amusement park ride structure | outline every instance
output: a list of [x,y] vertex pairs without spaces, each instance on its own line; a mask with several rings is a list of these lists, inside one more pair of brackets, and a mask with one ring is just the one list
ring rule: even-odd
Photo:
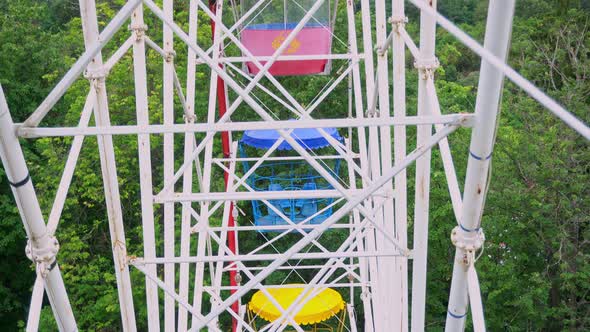
[[[487,189],[503,80],[505,76],[589,140],[590,129],[506,64],[515,0],[490,1],[483,47],[436,11],[436,0],[410,0],[420,11],[419,44],[415,43],[405,28],[404,0],[315,1],[289,0],[210,1],[191,0],[187,33],[174,19],[173,0],[163,0],[162,9],[152,0],[129,0],[99,33],[95,0],[79,0],[86,50],[31,116],[22,123],[13,123],[3,92],[0,88],[0,154],[29,239],[26,254],[36,265],[36,278],[26,330],[37,331],[44,291],[48,297],[60,331],[78,330],[57,260],[59,245],[55,234],[85,136],[97,136],[123,331],[137,331],[130,268],[145,274],[148,329],[152,331],[224,330],[221,320],[232,321],[232,330],[256,330],[247,302],[256,289],[279,311],[260,331],[305,330],[295,317],[305,305],[329,288],[347,293],[344,318],[346,331],[424,331],[431,158],[431,148],[439,147],[457,225],[450,236],[456,250],[446,325],[448,331],[463,331],[469,310],[475,331],[485,331],[484,315],[475,265],[477,253],[485,239],[480,223]],[[437,23],[482,58],[474,113],[442,114],[434,82],[438,61],[434,53]],[[18,138],[73,136],[72,144],[50,215],[45,223]],[[135,135],[138,141],[143,257],[128,255],[121,204],[113,135]],[[108,98],[108,73],[128,51],[132,51],[137,125],[111,125]],[[42,120],[82,73],[89,82],[89,92],[77,127],[38,127]],[[308,178],[306,184],[254,188],[251,181],[267,162],[304,163],[326,185],[320,188]],[[149,119],[146,48],[159,52],[163,60],[163,124],[152,124]],[[284,75],[330,74],[334,75],[311,103],[297,99],[281,82]],[[460,191],[447,136],[463,126],[472,130],[464,189]],[[238,154],[238,141],[245,131],[264,131],[278,134],[267,148],[255,156]],[[339,118],[323,118],[319,109],[341,84],[348,84],[348,107]],[[163,135],[163,188],[154,194],[151,139],[151,135]],[[417,115],[408,115],[406,104],[406,75],[414,72],[406,63],[406,50],[412,55],[418,78]],[[206,72],[210,80],[207,109],[195,110],[196,72]],[[274,224],[250,223],[239,214],[253,200],[272,218]],[[144,10],[148,10],[163,23],[163,46],[152,41],[144,21]],[[174,37],[188,48],[185,88],[176,72]],[[104,62],[103,48],[129,20],[130,37]],[[208,46],[198,44],[199,15],[210,18],[214,38]],[[305,129],[315,131],[327,152],[313,149],[295,133]],[[334,40],[335,13],[345,14],[348,41]],[[260,14],[278,4],[284,11],[283,19],[254,26],[254,20],[270,16]],[[294,280],[300,291],[287,306],[274,297],[276,289],[293,287]],[[288,117],[278,117],[257,97],[262,94],[290,112]],[[408,166],[416,164],[414,203],[408,204]],[[250,235],[259,238],[259,247],[240,252],[238,239]],[[163,234],[156,234],[154,205],[163,207]],[[408,153],[408,126],[416,126],[416,149]],[[301,277],[277,282],[271,277],[282,271]],[[305,38],[326,38],[322,47],[307,47]],[[183,152],[180,160],[175,154],[174,139],[182,136]],[[346,53],[331,53],[332,41],[345,43]],[[224,52],[228,45],[239,48],[240,56],[229,56]],[[223,158],[215,151],[214,140],[221,139]],[[329,234],[339,234],[338,243],[322,241]],[[329,165],[337,159],[343,172],[334,172]],[[287,144],[292,154],[277,153],[281,144]],[[222,171],[225,183],[219,192],[216,184]],[[262,42],[271,43],[271,52],[259,49]],[[413,226],[413,241],[408,241],[408,226]],[[343,139],[328,133],[336,127]],[[278,242],[293,241],[281,251]],[[297,15],[288,14],[288,5],[297,9]],[[331,70],[335,63],[344,63],[338,71]],[[231,117],[250,120],[231,123]],[[273,29],[281,32],[268,41]],[[96,126],[88,126],[92,115]],[[322,210],[321,199],[329,204]],[[156,242],[164,243],[161,253]]]

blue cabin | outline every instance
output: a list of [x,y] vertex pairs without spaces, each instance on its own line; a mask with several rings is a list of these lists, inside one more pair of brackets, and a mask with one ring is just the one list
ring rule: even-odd
[[[246,181],[255,191],[274,191],[319,190],[334,189],[331,185],[311,166],[305,160],[301,160],[288,142],[283,141],[271,155],[271,160],[263,162]],[[314,199],[310,198],[297,198],[295,199],[286,199],[270,200],[269,203],[295,223],[320,224],[332,214],[332,208],[333,198]],[[246,131],[239,143],[239,152],[242,159],[243,170],[246,174],[256,162],[256,158],[261,156],[281,138],[277,130],[253,130]],[[295,129],[290,135],[313,155],[320,149],[328,149],[329,143],[320,133],[317,129]],[[255,226],[266,226],[289,225],[286,221],[261,201],[252,201],[252,207]],[[339,175],[340,160],[331,158],[320,162],[335,178]],[[344,141],[335,128],[323,128],[325,132],[336,140]],[[265,229],[258,232],[282,232],[281,228]]]

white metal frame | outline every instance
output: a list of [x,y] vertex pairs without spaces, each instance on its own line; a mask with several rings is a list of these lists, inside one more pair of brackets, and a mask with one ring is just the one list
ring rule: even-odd
[[[174,20],[173,1],[164,0],[162,9],[151,0],[129,0],[99,35],[95,0],[79,0],[86,50],[31,116],[21,124],[13,124],[0,86],[0,152],[29,240],[27,254],[38,266],[26,330],[37,331],[44,289],[47,293],[60,331],[75,331],[76,325],[55,257],[59,248],[55,234],[85,135],[97,135],[123,328],[126,332],[137,330],[128,267],[132,266],[145,275],[148,331],[181,331],[220,330],[218,315],[229,314],[241,330],[254,331],[241,304],[239,314],[229,308],[235,301],[248,302],[243,296],[251,290],[262,290],[282,312],[281,317],[261,330],[280,331],[290,325],[298,331],[304,331],[292,317],[306,302],[305,294],[313,295],[328,287],[349,289],[351,296],[346,308],[350,321],[347,331],[357,331],[353,302],[358,296],[364,312],[364,331],[422,331],[425,327],[426,269],[431,148],[439,146],[457,226],[451,237],[456,251],[446,328],[450,331],[462,331],[469,306],[476,331],[486,330],[474,255],[484,241],[480,223],[488,181],[488,167],[493,148],[502,81],[505,75],[583,136],[590,139],[590,129],[504,63],[510,38],[514,1],[490,3],[484,46],[480,45],[436,11],[436,1],[409,0],[421,10],[419,47],[407,33],[404,0],[391,0],[392,13],[386,12],[386,0],[360,0],[360,13],[356,13],[352,0],[341,3],[340,12],[347,14],[348,52],[344,54],[293,56],[281,55],[325,0],[317,0],[272,56],[254,57],[240,41],[238,32],[243,23],[270,0],[260,0],[236,22],[225,23],[223,13],[234,1],[217,0],[215,14],[203,0],[191,0],[187,34]],[[434,50],[437,23],[483,58],[475,113],[471,114],[442,114],[434,82],[438,62]],[[54,136],[75,136],[46,226],[17,139]],[[137,135],[138,144],[144,257],[127,256],[112,135]],[[274,62],[314,59],[347,62],[309,106],[297,99],[268,71]],[[305,160],[335,189],[308,191],[254,191],[245,181],[263,162],[274,160]],[[133,56],[137,125],[110,125],[107,95],[108,73],[131,48]],[[282,137],[261,157],[238,158],[234,141],[229,158],[216,158],[213,141],[221,131],[240,132],[253,129],[276,129]],[[90,83],[88,96],[77,127],[38,127],[42,120],[82,72]],[[334,198],[332,215],[321,224],[295,223],[268,201],[286,198]],[[161,54],[163,66],[163,124],[149,123],[146,59],[146,46]],[[289,308],[281,308],[267,290],[291,286],[265,282],[275,271],[289,271],[298,277],[303,270],[313,272],[313,278],[305,284],[303,293]],[[464,192],[459,189],[447,136],[460,127],[473,128]],[[250,226],[235,205],[238,201],[260,200],[284,219],[287,225],[271,227]],[[337,119],[320,119],[315,111],[342,82],[349,82],[349,114]],[[263,230],[279,230],[278,234],[249,252],[232,251],[226,244],[230,230],[236,234]],[[317,155],[306,149],[290,135],[294,128],[318,128],[335,152],[331,155]],[[163,190],[154,192],[150,135],[163,134]],[[413,248],[408,249],[408,166],[416,162]],[[196,118],[206,110],[195,110],[196,71],[210,72],[206,117]],[[262,92],[292,112],[297,121],[276,120],[255,95]],[[196,37],[199,28],[198,13],[203,13],[217,24],[211,47],[200,45]],[[101,50],[128,20],[132,34],[103,64]],[[188,50],[186,86],[184,92],[175,68],[174,37]],[[415,74],[419,76],[417,116],[407,116],[406,76]],[[144,6],[163,23],[163,46],[150,39],[143,18]],[[227,101],[229,107],[224,117],[216,118],[218,76],[237,99]],[[346,164],[348,179],[335,179],[321,164],[330,159],[339,159]],[[346,234],[336,251],[329,251],[321,241],[325,231]],[[256,121],[230,122],[230,118],[240,107],[252,109],[260,118]],[[324,127],[349,128],[345,145],[325,134]],[[298,157],[275,157],[273,152],[284,140],[292,145]],[[155,234],[155,204],[163,204],[164,235]],[[247,278],[236,286],[224,286],[222,275],[231,270]],[[408,154],[406,127],[417,126],[417,148]],[[223,191],[214,191],[215,173],[228,173],[228,185]],[[294,232],[300,236],[286,251],[278,251],[276,244]],[[253,77],[234,64],[252,62],[261,70]],[[175,155],[174,135],[184,135],[182,157]],[[413,55],[417,73],[406,70],[405,48]],[[238,174],[236,168],[245,159],[255,164],[246,174]],[[184,123],[175,122],[175,92],[180,102]],[[241,56],[225,55],[225,43],[232,43],[240,49]],[[228,226],[228,215],[245,220],[240,225]],[[408,259],[413,259],[412,286],[409,290]],[[156,253],[156,240],[164,241],[163,256]],[[204,298],[212,299],[210,310],[204,310]],[[90,116],[94,115],[96,126],[88,127]],[[300,264],[301,259],[313,260],[314,264]],[[175,206],[182,213],[176,222]],[[197,143],[196,133],[206,136]],[[175,184],[182,178],[181,192]],[[182,165],[175,170],[175,157]],[[212,223],[220,215],[221,225]],[[157,265],[163,265],[163,273],[158,273]],[[196,242],[196,253],[190,246]]]

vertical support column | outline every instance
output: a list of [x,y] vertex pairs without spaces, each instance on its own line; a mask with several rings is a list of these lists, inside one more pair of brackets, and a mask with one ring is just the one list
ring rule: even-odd
[[[209,236],[207,229],[209,226],[209,202],[201,202],[201,217],[200,226],[198,230],[197,256],[205,256],[206,244]],[[215,122],[215,117],[218,80],[219,75],[212,68],[209,85],[208,107],[207,114],[207,123],[212,124]],[[201,190],[204,194],[210,192],[212,168],[213,138],[206,143],[203,170],[203,182]],[[202,299],[204,290],[203,286],[204,262],[197,262],[196,267],[194,298],[194,309],[200,312]],[[213,50],[212,59],[216,61],[220,58],[221,42],[220,33],[222,29],[215,29],[213,36]],[[216,9],[215,14],[217,18],[221,18],[223,11],[223,1],[216,2]],[[199,323],[193,318],[193,328]]]
[[[400,330],[401,324],[403,320],[401,307],[404,295],[401,286],[401,276],[396,269],[396,257],[381,257],[379,265],[380,273],[384,282],[383,294],[387,310],[383,327],[388,331]],[[377,116],[385,119],[390,117],[389,72],[388,53],[386,48],[377,52],[377,74],[379,103]],[[383,228],[394,238],[395,232],[395,223],[392,179],[384,185],[383,189],[388,195],[383,204]],[[390,126],[383,126],[379,128],[380,134],[380,142],[381,170],[389,170],[392,166],[392,153],[391,130]],[[387,39],[387,15],[386,0],[376,1],[375,7],[376,27],[376,45],[383,45]],[[380,236],[382,245],[378,250],[393,251],[397,250],[392,243],[386,240],[384,236]]]
[[[221,77],[217,77],[217,97],[219,118],[222,118],[225,114],[227,110],[227,101],[226,86],[224,81]],[[224,158],[229,158],[231,153],[233,153],[230,148],[230,132],[225,131],[221,133],[222,149]],[[229,249],[235,254],[236,250],[236,233],[232,230],[227,230],[227,244]],[[230,269],[228,273],[230,285],[235,287],[237,285],[236,280],[237,273],[236,269]],[[229,208],[230,213],[227,215],[228,221],[227,226],[231,228],[235,226],[234,216],[232,212],[234,208],[231,202]],[[217,0],[209,0],[210,9],[215,15],[217,12]],[[229,188],[229,175],[226,170],[224,173],[224,179],[226,190]],[[232,304],[231,308],[237,315],[239,311],[239,302],[236,302]],[[237,331],[237,319],[232,316],[232,331]],[[211,24],[212,36],[215,36],[215,22],[211,19]],[[231,287],[230,294],[235,293],[236,289]],[[223,50],[223,45],[220,45],[220,50]],[[219,67],[224,67],[220,63]],[[228,262],[228,264],[232,264],[232,262]],[[227,163],[226,166],[230,166]]]
[[[174,59],[175,55],[173,45],[173,32],[168,25],[163,24],[163,49],[165,53],[165,59],[163,67],[163,121],[164,125],[172,125],[174,121]],[[164,258],[173,258],[175,254],[175,230],[174,203],[168,201],[164,206]],[[172,179],[174,175],[174,134],[167,132],[164,136],[164,152],[163,150],[164,162],[163,168],[164,176],[164,183],[169,183]],[[172,296],[166,294],[164,304],[164,318],[166,331],[173,331],[175,328],[175,302]],[[175,289],[175,264],[164,264],[164,282],[169,289]],[[171,21],[173,20],[173,0],[163,0],[163,11],[166,18]],[[174,191],[174,186],[170,186],[169,195]]]
[[[476,120],[472,132],[463,199],[462,216],[459,227],[454,231],[459,236],[469,241],[476,241],[480,233],[480,226],[487,189],[489,173],[489,167],[495,139],[495,132],[504,75],[488,62],[482,59],[475,111]],[[459,247],[456,249],[446,326],[446,331],[463,331],[468,302],[468,293],[467,289],[469,264],[473,264],[473,260],[468,258],[474,253]],[[484,47],[499,58],[506,60],[511,32],[515,0],[507,1],[490,1],[488,11]],[[477,282],[477,278],[471,278],[472,282]]]
[[[400,34],[395,32],[398,27],[404,26],[406,21],[404,4],[404,0],[392,0],[392,14],[391,21],[394,32],[392,42],[392,60],[393,102],[393,111],[395,117],[406,117],[406,111],[405,43]],[[395,237],[403,248],[407,247],[407,177],[406,168],[399,173],[394,177],[395,215]],[[400,326],[402,331],[408,331],[408,262],[407,257],[396,257],[396,274],[400,274],[400,285],[395,289],[401,293],[401,316],[402,320]],[[406,126],[396,126],[394,129],[394,164],[396,165],[402,162],[406,156]]]
[[[371,276],[377,276],[375,258],[360,258],[362,283],[370,284],[370,288],[363,285],[361,297],[363,301],[365,316],[365,331],[369,332],[374,330],[374,314],[378,309],[373,309],[371,305],[370,290],[376,286],[376,279],[371,278]],[[354,97],[354,107],[356,111],[356,117],[360,119],[364,117],[361,78],[359,64],[355,64],[352,71],[352,86]],[[353,55],[358,56],[358,50],[356,28],[356,23],[353,2],[347,0],[348,38],[350,47],[349,52]],[[366,132],[364,127],[357,128],[360,162],[361,169],[368,169],[368,157],[366,139]],[[367,245],[363,249],[367,247],[374,251],[374,233],[367,235]],[[370,15],[370,10],[368,1],[362,0],[363,19],[365,14]],[[360,224],[360,215],[357,209],[353,210],[355,223]],[[351,188],[355,188],[357,184],[353,182],[355,178],[353,173],[350,184]],[[363,30],[363,34],[370,33],[370,29]],[[359,247],[362,241],[362,235],[359,235]],[[349,172],[354,172],[353,168],[349,166]],[[363,181],[363,187],[369,185]]]
[[[371,97],[375,93],[375,89],[373,61],[373,48],[371,22],[371,8],[369,0],[361,0],[361,11],[363,42],[363,48],[365,59],[365,74],[366,78],[365,87],[368,109]],[[382,331],[384,313],[386,309],[382,302],[382,297],[380,276],[378,262],[377,258],[373,257],[369,259],[369,266],[371,290],[371,294],[366,294],[366,296],[371,296],[373,315],[374,331]],[[379,168],[379,160],[374,160],[374,154],[370,152],[378,148],[378,141],[376,147],[373,143],[377,138],[377,129],[372,126],[369,130],[369,142],[367,151],[367,145],[363,145],[360,151],[363,154],[363,147],[366,154],[366,169],[374,170],[374,164]],[[377,252],[377,246],[375,232],[372,228],[367,231],[367,247],[369,251]],[[372,210],[370,197],[365,202],[365,206],[368,210]],[[355,88],[355,96],[362,101],[361,94]],[[351,45],[356,46],[356,41],[351,38]],[[353,26],[348,29],[355,31],[355,27]],[[365,138],[364,130],[361,137]],[[359,137],[362,133],[359,128]],[[363,117],[362,113],[357,117]],[[363,185],[368,186],[365,182]]]
[[[111,135],[97,135],[98,143],[107,209],[111,239],[122,321],[124,331],[136,331],[136,326],[129,270],[127,263],[126,241],[125,236],[117,175],[114,149]],[[102,58],[102,53],[98,54],[87,67],[87,76],[91,82],[90,88],[96,90],[97,103],[95,109],[95,121],[97,126],[106,127],[110,126],[110,120],[107,95]],[[99,35],[96,8],[94,0],[80,0],[80,9],[86,50],[93,48],[94,44],[99,42]]]
[[[219,238],[222,244],[227,243],[227,248],[232,254],[236,254],[236,238],[235,240],[236,232],[230,229],[235,226],[235,216],[237,216],[237,209],[232,201],[225,201],[222,219],[222,228]],[[222,278],[224,270],[224,265],[232,266],[229,271],[230,283],[230,295],[236,292],[237,281],[236,280],[237,270],[240,265],[231,261],[225,262],[221,260],[217,262],[215,270],[215,276],[212,280],[213,290],[217,296],[221,297]],[[234,188],[234,178],[236,167],[236,161],[233,160],[225,164],[229,170],[224,172],[225,190],[229,193],[235,192]],[[231,148],[231,153],[223,157],[236,159],[237,142],[233,142]],[[219,246],[217,256],[221,258],[226,255],[230,255],[223,246]],[[232,331],[238,331],[238,319],[232,316]],[[239,302],[235,301],[232,305],[230,310],[235,311],[236,314],[239,314],[239,307],[236,308]],[[234,237],[232,240],[228,237]],[[228,151],[230,150],[228,145]]]
[[[186,94],[186,102],[187,114],[185,114],[185,121],[187,124],[194,123],[196,119],[194,110],[195,102],[196,57],[193,50],[188,48],[187,71]],[[183,193],[191,193],[193,186],[193,175],[191,155],[196,143],[194,133],[185,133],[184,144],[184,163],[190,162],[190,166],[186,168],[183,177]],[[182,204],[180,257],[186,257],[190,256],[190,246],[191,210],[192,205],[189,201]],[[189,277],[189,263],[181,263],[179,271],[179,296],[188,303]],[[190,0],[189,11],[189,37],[192,41],[197,42],[198,16],[198,8],[196,0]],[[179,306],[178,313],[178,331],[183,332],[187,330],[188,322],[188,312],[183,306]]]
[[[29,247],[34,250],[54,247],[57,254],[55,238],[49,235],[42,214],[32,181],[29,174],[22,150],[14,129],[13,123],[3,91],[0,84],[0,156],[21,216],[29,242]],[[76,323],[58,265],[53,256],[52,262],[48,261],[51,265],[45,266],[42,271],[38,271],[38,280],[45,272],[44,284],[54,315],[58,328],[62,331],[77,331]],[[36,280],[33,296],[33,302],[37,299],[42,299],[43,289]],[[28,319],[36,319],[38,324],[39,315]]]
[[[140,171],[140,182],[142,217],[142,226],[144,246],[144,255],[146,259],[152,259],[156,257],[156,251],[154,221],[151,153],[150,134],[138,134],[138,155]],[[141,126],[149,126],[149,119],[145,46],[145,32],[147,28],[144,23],[143,12],[143,5],[139,5],[132,14],[130,28],[135,37],[133,48],[133,57],[136,103],[137,124]],[[159,305],[157,284],[146,276],[146,294],[148,327],[149,331],[160,331]],[[150,264],[145,267],[146,273],[155,278],[157,274],[157,265]]]
[[[414,238],[413,245],[414,249],[412,283],[412,300],[411,331],[424,331],[427,266],[428,230],[429,218],[429,202],[431,159],[431,149],[416,160],[415,197],[414,224]],[[420,57],[415,64],[418,69],[419,80],[418,93],[418,116],[425,116],[431,115],[427,89],[428,80],[433,80],[434,70],[438,64],[435,55],[435,43],[436,23],[435,18],[421,11],[420,24]],[[432,136],[432,125],[419,125],[417,129],[417,147],[423,146]],[[429,5],[436,10],[436,0],[430,0]]]

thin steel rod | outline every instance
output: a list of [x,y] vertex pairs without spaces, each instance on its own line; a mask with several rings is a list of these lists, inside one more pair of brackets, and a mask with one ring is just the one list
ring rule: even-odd
[[19,127],[18,135],[24,138],[57,137],[74,136],[83,135],[87,136],[98,135],[124,135],[147,134],[180,133],[193,133],[206,132],[211,133],[221,131],[237,131],[271,129],[321,128],[329,127],[338,128],[361,128],[387,125],[394,126],[402,126],[431,124],[460,125],[466,127],[471,127],[474,116],[470,114],[447,114],[439,116],[415,116],[376,118],[332,119],[288,120],[278,120],[271,123],[262,121],[246,122],[229,122],[208,124],[204,123],[194,123],[167,125],[158,125],[142,126],[136,125],[80,128],[76,127],[34,128]]
[[[188,124],[194,123],[196,119],[194,108],[195,104],[196,74],[196,58],[193,50],[189,48],[187,58],[186,96],[185,105],[185,122]],[[190,256],[191,233],[190,231],[191,223],[190,204],[186,203],[182,205],[181,217],[180,256]],[[189,299],[189,293],[190,267],[188,263],[181,263],[179,269],[179,297],[188,303]],[[191,40],[196,41],[198,29],[198,8],[195,0],[190,0],[189,7],[189,30],[188,35]],[[195,137],[193,133],[185,133],[184,140],[184,161],[192,165],[191,153],[195,145]],[[193,166],[185,168],[183,175],[183,185],[182,189],[184,193],[190,193],[193,189]],[[188,311],[183,307],[178,307],[178,332],[186,332],[188,328]],[[202,184],[202,178],[198,176],[199,184]]]
[[[404,117],[407,115],[406,104],[406,72],[405,45],[403,39],[399,31],[404,29],[405,15],[405,4],[404,0],[392,0],[392,18],[397,18],[398,23],[392,22],[392,29],[394,33],[392,39],[392,70],[393,92],[393,107],[394,117]],[[407,246],[408,211],[407,192],[407,172],[404,170],[394,177],[395,213],[395,230],[396,238],[402,246]],[[409,323],[408,260],[403,258],[396,258],[396,270],[400,277],[400,282],[399,291],[403,293],[401,300],[401,311],[400,315],[402,319],[400,325],[401,331],[408,331]],[[406,126],[394,127],[394,163],[397,164],[405,158],[407,151],[407,139]]]
[[[163,30],[163,49],[165,53],[163,64],[163,86],[162,90],[163,98],[163,125],[174,125],[174,59],[175,57],[173,41],[174,34],[168,25],[162,22]],[[175,217],[174,212],[175,204],[167,201],[164,205],[163,225],[164,231],[164,255],[172,258],[175,254]],[[174,174],[174,135],[170,133],[165,133],[163,139],[163,171],[164,183],[169,183]],[[164,329],[167,331],[175,331],[175,307],[174,298],[170,296],[165,296],[164,301]],[[174,266],[164,266],[164,281],[170,289],[175,289],[175,270]],[[163,12],[165,18],[171,21],[173,20],[173,0],[163,0]],[[174,190],[171,187],[170,192]]]
[[[366,108],[363,104],[363,90],[361,84],[360,66],[355,65],[352,73],[353,81],[354,106],[357,121],[363,119]],[[361,0],[361,18],[363,47],[367,53],[372,52],[371,37],[371,16],[370,4],[368,0]],[[366,292],[363,298],[364,309],[368,316],[365,320],[365,331],[370,332],[375,331],[376,324],[375,317],[380,318],[381,306],[373,306],[376,297],[369,298],[369,292]],[[355,9],[352,2],[347,1],[348,39],[351,54],[358,54],[358,39],[356,29],[356,20]],[[370,169],[367,147],[366,136],[366,131],[364,127],[357,127],[357,137],[359,149],[361,168]],[[376,258],[370,258],[366,260],[367,264],[367,271],[366,277],[370,284],[371,292],[378,292],[378,277],[376,269]],[[368,251],[376,250],[374,237],[375,233],[373,230],[369,230],[366,239],[366,245],[364,249]],[[360,214],[357,208],[353,210],[357,226],[361,227]],[[373,66],[372,57],[368,57],[365,61],[365,68]],[[366,208],[370,208],[372,203],[368,200],[364,203]],[[362,187],[368,186],[368,181],[362,181]],[[367,81],[366,85],[370,85],[371,81]]]
[[[57,228],[69,189],[85,136],[79,135],[74,137],[70,151],[64,167],[64,169],[47,223],[47,232],[53,236]],[[91,89],[87,97],[80,119],[78,126],[82,128],[87,127],[94,108],[96,103],[96,94],[94,89]]]
[[[155,203],[176,202],[201,202],[224,201],[246,201],[259,200],[282,199],[288,199],[305,198],[309,199],[336,198],[342,197],[342,192],[331,189],[323,190],[307,190],[263,191],[241,192],[219,192],[197,193],[188,193],[190,194],[181,193],[161,194],[153,198]],[[345,190],[352,196],[362,191],[358,189],[356,190]],[[387,196],[384,193],[380,195]]]
[[[197,256],[206,256],[206,246],[210,241],[209,235],[206,231],[209,225],[209,218],[211,214],[209,204],[205,202],[201,202],[200,206],[201,218],[198,223],[203,227],[197,231],[198,240],[197,247]],[[220,67],[215,67],[217,71],[211,70],[208,93],[207,114],[207,123],[211,124],[215,122],[217,101],[218,83],[219,73],[224,71]],[[205,144],[203,172],[203,182],[201,192],[206,194],[210,192],[211,188],[211,181],[212,167],[211,162],[213,151],[213,139],[201,142]],[[196,265],[193,305],[199,312],[202,310],[202,301],[204,292],[203,288],[205,281],[203,277],[205,272],[205,264],[198,262]],[[220,33],[219,29],[212,29],[213,52],[212,57],[213,60],[217,59],[220,55],[222,47],[220,40]],[[222,16],[223,12],[223,2],[212,4],[216,6],[216,15]],[[193,319],[191,329],[198,323]],[[172,20],[166,20],[166,17],[162,17],[162,20],[174,23]],[[165,186],[169,191],[174,191],[170,186]],[[198,1],[197,6],[202,5],[202,1]],[[213,274],[213,268],[210,268],[210,273]],[[216,324],[216,317],[212,322]],[[164,183],[171,183],[167,181]]]
[[[413,262],[412,279],[411,328],[412,332],[424,331],[425,327],[426,294],[427,280],[427,261],[428,239],[431,171],[431,151],[427,151],[416,163],[415,190],[414,219],[414,229],[413,244],[415,253]],[[436,63],[435,52],[436,22],[433,17],[426,15],[423,10],[420,15],[420,54],[417,61],[418,67],[418,115],[431,115],[431,102],[426,90],[428,80],[434,80],[434,71]],[[428,140],[432,133],[432,124],[417,127],[417,144],[419,145]],[[437,0],[429,1],[429,6],[436,10]]]
[[[388,310],[388,314],[384,317],[383,327],[387,330],[392,331],[399,327],[405,319],[403,316],[402,305],[405,297],[401,282],[402,278],[401,273],[397,269],[397,260],[393,257],[383,257],[378,260],[381,276],[390,276],[390,278],[382,278],[385,282],[383,292],[385,306]],[[390,90],[388,82],[389,78],[389,64],[387,52],[377,52],[377,68],[376,73],[379,82],[383,82],[377,87],[379,95],[379,118],[385,118],[393,116],[390,101]],[[391,127],[382,125],[379,129],[379,142],[381,165],[381,169],[385,170],[391,168],[393,159],[392,152],[392,140]],[[386,1],[382,0],[375,3],[376,44],[386,43],[387,23],[387,16]],[[390,231],[391,235],[397,239],[395,232],[396,227],[393,195],[384,199],[376,196],[375,200],[383,200],[383,220],[384,228]],[[382,245],[380,250],[392,250],[394,246],[380,235],[379,239]],[[393,191],[393,181],[389,180],[384,187],[385,191]]]
[[[224,158],[213,158],[213,161],[220,163],[237,161],[235,162],[250,161],[257,161],[262,159],[265,161],[287,161],[302,160],[306,160],[300,156],[285,156],[283,157],[269,157],[265,158],[255,157],[246,157]],[[333,155],[335,156],[327,155],[323,156],[319,155],[316,155],[311,158],[318,160],[333,160],[337,159],[341,160],[346,158],[339,155]],[[351,153],[353,159],[359,158],[358,154]]]
[[43,302],[44,290],[44,281],[42,277],[38,275],[35,281],[33,288],[27,321],[26,332],[37,332],[38,330],[41,311],[42,306]]
[[[319,60],[360,60],[364,58],[364,54],[353,55],[349,54],[318,54],[316,55],[282,55],[277,58],[277,61],[296,61]],[[240,57],[222,57],[216,62],[221,64],[230,62],[234,63],[251,62],[253,58],[260,62],[267,61],[273,57],[269,56],[259,56],[247,57],[244,56]]]
[[[453,160],[449,144],[448,139],[444,139],[439,142],[439,147],[442,161],[445,172],[453,209],[457,223],[459,223],[461,219],[462,197],[458,182]],[[431,101],[431,112],[436,116],[441,114],[440,105],[433,80],[428,80],[426,89]],[[436,124],[434,129],[438,130],[442,129],[442,126]]]
[[[136,332],[135,313],[129,267],[124,263],[127,256],[126,242],[116,166],[114,147],[111,135],[97,136],[100,160],[111,242],[122,324],[124,332]],[[94,111],[94,116],[97,126],[110,126],[110,118],[105,78],[100,76],[104,74],[102,56],[100,50],[88,65],[88,72],[98,75],[90,80],[90,89],[95,89],[97,102]],[[79,0],[85,47],[88,51],[102,40],[99,34],[95,0]],[[132,1],[125,6],[136,3]],[[130,9],[134,9],[138,6],[134,5]]]
[[[320,225],[312,224],[296,224],[292,225],[288,224],[289,225],[279,225],[257,226],[240,226],[228,227],[216,226],[218,227],[213,226],[209,228],[211,231],[218,232],[231,229],[238,231],[247,231],[270,230],[279,230],[304,229],[311,229],[316,228]],[[341,229],[347,229],[359,227],[356,225],[352,225],[348,224],[335,224],[330,230]]]
[[411,53],[415,60],[420,58],[420,52],[418,48],[412,39],[407,32],[404,27],[399,27],[398,29],[399,33],[403,40],[406,46],[407,46]]
[[[321,287],[338,288],[359,287],[363,284],[359,283],[349,283],[351,282],[343,283],[337,283],[332,282],[328,283],[319,283],[315,285]],[[300,285],[285,284],[283,285],[267,285],[254,287],[253,290],[257,289],[261,289],[263,287],[267,289],[285,289],[300,288]],[[223,286],[220,290],[226,290],[237,289],[240,287]],[[292,269],[292,267],[283,267],[286,269]],[[320,268],[324,266],[321,265],[315,268]],[[212,287],[207,287],[205,288],[209,289]],[[301,266],[297,266],[298,269]]]
[[[152,200],[153,190],[150,134],[137,134],[138,152],[141,215],[144,257],[156,257],[156,244],[154,210]],[[133,66],[135,89],[135,99],[137,124],[141,126],[149,126],[149,112],[147,78],[146,57],[146,43],[143,6],[141,5],[136,8],[131,18],[133,49]],[[147,317],[149,331],[160,331],[159,297],[157,285],[150,278],[145,277]],[[157,271],[155,267],[151,266],[146,268],[146,272],[153,276],[157,276]]]
[[105,71],[108,72],[114,67],[127,52],[133,45],[136,38],[132,35],[118,48],[104,64]]
[[[129,257],[129,264],[136,265],[169,264],[187,263],[208,262],[215,262],[219,260],[226,262],[273,261],[281,258],[283,254],[248,254],[246,255],[229,255],[220,257],[216,256],[203,256],[199,257],[195,256],[167,258],[157,257],[149,260],[139,257]],[[407,256],[411,253],[401,254],[398,250],[390,252],[381,251],[379,252],[372,251],[358,252],[340,252],[318,253],[313,252],[309,253],[298,253],[290,256],[288,260],[312,259],[319,260],[331,258],[369,257],[390,256]]]
[[484,314],[478,277],[478,276],[473,263],[468,267],[467,274],[467,283],[469,296],[469,300],[471,309],[473,324],[474,331],[479,332],[486,332]]
[[[321,265],[301,265],[291,266],[293,265],[279,267],[277,270],[291,270],[295,269],[302,270],[309,270],[320,269],[325,265]],[[295,287],[288,284],[286,285],[279,285],[281,286],[273,285],[266,285],[266,287],[273,288],[282,288]],[[243,268],[250,270],[261,270],[265,267],[261,266],[246,266]],[[230,266],[229,265],[222,269],[225,271],[233,270],[238,272],[240,268]],[[348,266],[352,269],[356,269],[358,266],[358,264],[349,264]],[[225,288],[229,288],[233,286],[228,286]],[[355,279],[360,280],[358,277]],[[238,286],[234,286],[237,288]]]

